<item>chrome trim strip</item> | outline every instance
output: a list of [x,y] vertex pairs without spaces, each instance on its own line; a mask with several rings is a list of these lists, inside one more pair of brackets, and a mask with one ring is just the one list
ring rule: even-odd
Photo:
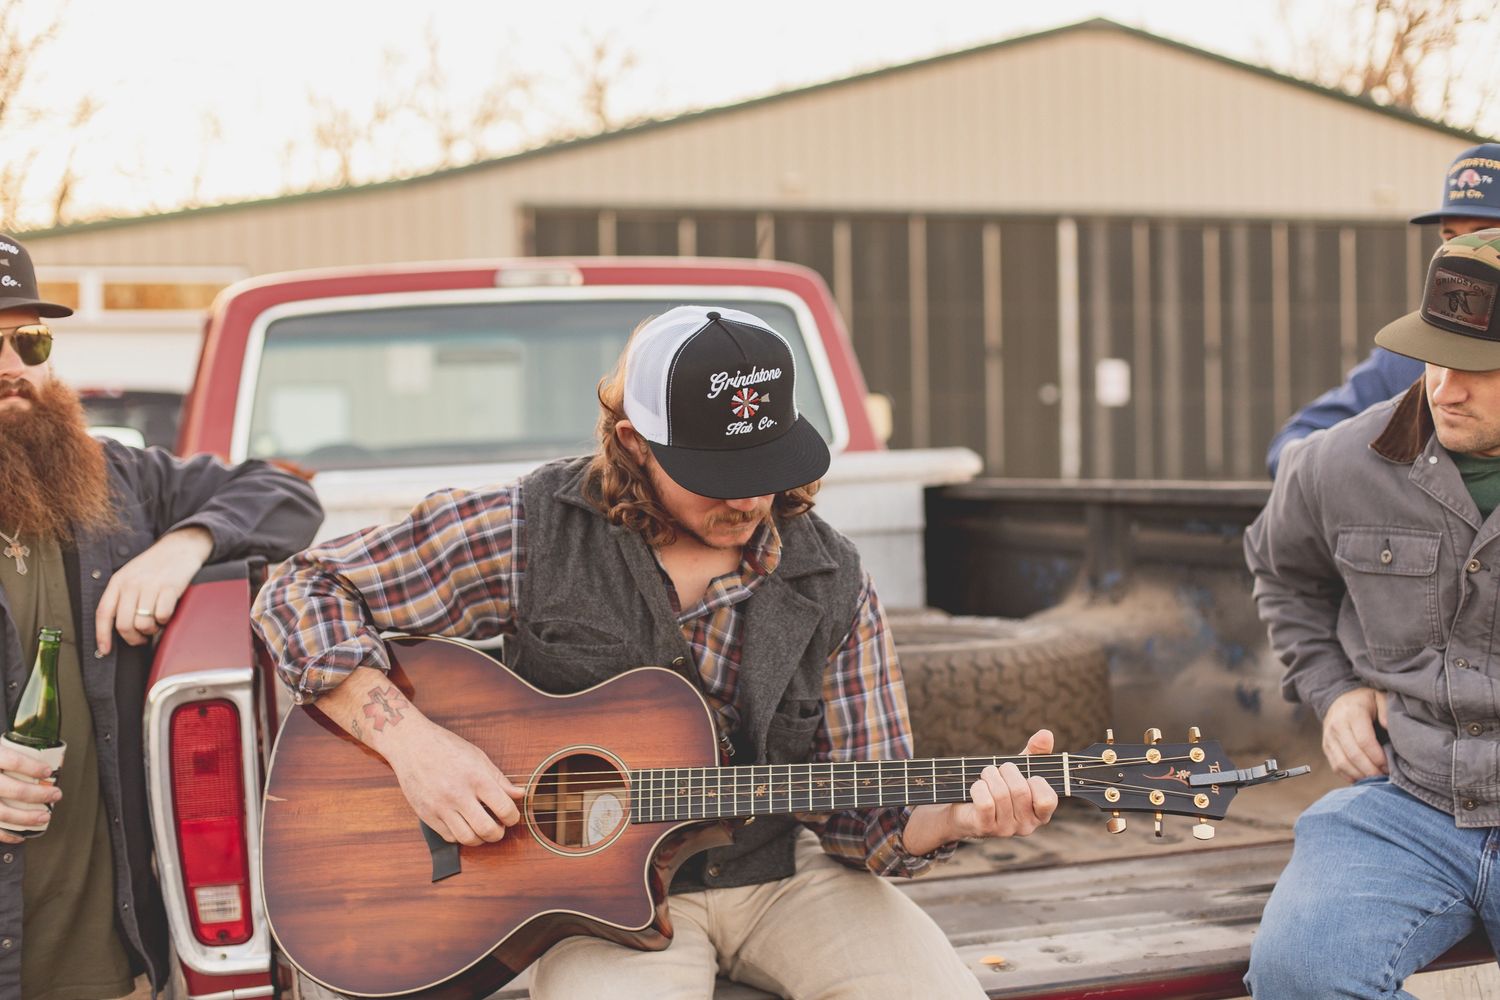
[[301,300],[272,307],[257,315],[248,336],[238,387],[230,452],[231,462],[243,461],[246,457],[256,378],[263,354],[265,334],[270,324],[289,317],[380,308],[507,302],[679,299],[685,301],[708,301],[711,297],[772,302],[788,307],[796,318],[833,434],[830,450],[837,455],[849,442],[848,423],[832,367],[808,303],[800,296],[782,289],[759,286],[696,284],[692,285],[597,285],[459,289],[362,295]]
[[270,986],[230,990],[207,994],[192,994],[188,996],[188,1000],[250,1000],[250,998],[268,997],[274,995],[274,987]]
[[[247,667],[200,671],[165,678],[151,687],[146,700],[144,746],[150,816],[155,838],[158,873],[173,943],[182,962],[201,975],[263,974],[270,966],[271,944],[261,892],[259,840],[254,834],[260,829],[261,796],[260,767],[257,740],[258,715],[254,690],[255,671]],[[246,801],[246,843],[252,935],[245,943],[220,947],[204,945],[192,933],[180,861],[180,853],[171,804],[170,713],[181,705],[209,699],[225,699],[234,704],[239,712],[242,770]],[[261,996],[270,994],[238,992],[236,996]]]

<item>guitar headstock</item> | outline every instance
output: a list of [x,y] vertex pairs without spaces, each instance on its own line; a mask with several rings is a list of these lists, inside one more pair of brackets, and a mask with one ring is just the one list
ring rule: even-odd
[[1123,812],[1152,812],[1157,836],[1161,836],[1163,815],[1196,816],[1193,834],[1198,839],[1210,840],[1215,832],[1208,821],[1222,819],[1239,787],[1306,773],[1309,767],[1279,770],[1274,759],[1247,769],[1236,768],[1217,741],[1203,741],[1197,727],[1190,727],[1185,743],[1164,743],[1160,729],[1148,729],[1141,744],[1115,743],[1112,730],[1106,730],[1106,742],[1093,744],[1077,755],[1069,754],[1071,796],[1085,799],[1112,815],[1107,825],[1111,833],[1122,833],[1126,827]]

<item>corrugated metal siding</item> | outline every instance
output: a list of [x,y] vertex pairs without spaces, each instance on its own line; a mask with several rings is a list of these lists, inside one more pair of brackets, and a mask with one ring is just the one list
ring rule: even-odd
[[[738,252],[758,229],[780,257],[817,269],[841,300],[869,387],[890,397],[896,414],[893,446],[966,446],[985,457],[989,473],[1033,477],[1180,479],[1261,478],[1267,441],[1294,408],[1341,380],[1344,370],[1367,354],[1378,326],[1406,311],[1407,269],[1436,245],[1430,231],[1413,243],[1404,224],[1096,217],[1063,218],[804,213],[651,212],[538,208],[531,213],[537,252],[572,254],[591,251],[600,230],[614,227],[619,253],[674,254],[708,233],[732,234]],[[1095,376],[1102,361],[1129,365],[1130,397],[1117,406],[1101,398]],[[1062,274],[1076,265],[1077,285],[1065,284]],[[1076,315],[1076,339],[1067,333],[1069,315]]]

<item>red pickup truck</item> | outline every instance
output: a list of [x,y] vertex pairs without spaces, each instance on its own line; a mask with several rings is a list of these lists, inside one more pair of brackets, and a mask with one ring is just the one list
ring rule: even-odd
[[[823,282],[807,269],[770,262],[673,260],[471,262],[275,275],[235,284],[218,298],[208,319],[196,379],[184,406],[177,446],[180,453],[212,452],[229,461],[262,456],[311,475],[327,512],[322,538],[399,515],[432,488],[505,481],[552,457],[589,450],[595,412],[591,390],[639,319],[683,302],[702,301],[755,311],[788,337],[801,370],[799,406],[839,453],[819,507],[859,541],[891,604],[921,604],[923,487],[972,478],[980,461],[964,448],[888,453],[866,407],[867,393],[845,330]],[[191,997],[270,996],[273,943],[259,898],[258,830],[263,769],[286,699],[242,623],[257,583],[255,567],[239,567],[195,585],[160,645],[147,710],[147,738],[160,869],[184,988]]]
[[[1162,486],[969,483],[981,464],[968,450],[889,451],[830,291],[811,270],[770,261],[637,259],[478,261],[295,273],[248,279],[222,292],[209,315],[196,380],[183,410],[178,452],[275,460],[310,474],[328,515],[322,538],[399,516],[429,490],[506,481],[550,458],[589,450],[595,415],[591,392],[638,320],[683,302],[712,303],[757,313],[791,341],[801,370],[799,408],[826,435],[836,455],[818,510],[857,543],[889,606],[911,697],[918,754],[1012,752],[1040,724],[1057,729],[1061,750],[1097,742],[1113,719],[1135,726],[1142,715],[1179,740],[1187,724],[1222,723],[1231,753],[1269,748],[1316,753],[1306,720],[1261,708],[1258,688],[1274,689],[1275,666],[1249,606],[1237,534],[1264,498],[1264,484],[1241,484],[1210,497]],[[1108,840],[1093,808],[1063,809],[1052,827],[1027,841],[967,848],[939,875],[902,886],[933,913],[993,997],[1235,997],[1261,904],[1285,859],[1295,812],[1317,789],[1310,786],[1284,802],[1253,791],[1207,847],[1174,829],[1158,840],[1147,822]],[[277,957],[260,890],[259,825],[265,764],[288,701],[246,626],[260,567],[213,568],[190,591],[160,643],[147,706],[146,739],[159,867],[176,951],[179,995],[223,1000],[276,995],[295,981]],[[1181,617],[1214,634],[1215,661],[1190,683],[1163,660],[1180,654]],[[1202,591],[1230,596],[1221,608],[1200,608]],[[760,995],[721,983],[720,997]],[[1169,581],[1166,618],[1155,587]],[[951,620],[927,604],[977,617]],[[524,996],[524,980],[501,995]]]

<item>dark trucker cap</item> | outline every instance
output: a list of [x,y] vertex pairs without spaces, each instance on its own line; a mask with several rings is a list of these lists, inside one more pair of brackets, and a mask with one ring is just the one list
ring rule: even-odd
[[1437,210],[1415,216],[1409,221],[1414,224],[1436,223],[1447,217],[1468,217],[1500,220],[1500,143],[1485,143],[1466,149],[1455,158],[1444,177],[1440,206]]
[[1388,350],[1446,368],[1467,371],[1487,371],[1500,369],[1500,245],[1500,229],[1489,229],[1454,238],[1439,246],[1430,264],[1420,309],[1388,324],[1376,335],[1375,342]]
[[0,234],[0,309],[35,308],[39,316],[45,318],[59,318],[71,315],[73,310],[67,306],[42,300],[38,296],[38,288],[34,268],[27,249],[11,236]]
[[826,472],[830,462],[829,448],[815,428],[797,412],[795,401],[795,362],[788,342],[761,319],[740,310],[681,305],[647,322],[632,338],[626,360],[624,411],[634,428],[648,443],[658,463],[672,480],[693,493],[719,500],[775,494],[814,482]]

